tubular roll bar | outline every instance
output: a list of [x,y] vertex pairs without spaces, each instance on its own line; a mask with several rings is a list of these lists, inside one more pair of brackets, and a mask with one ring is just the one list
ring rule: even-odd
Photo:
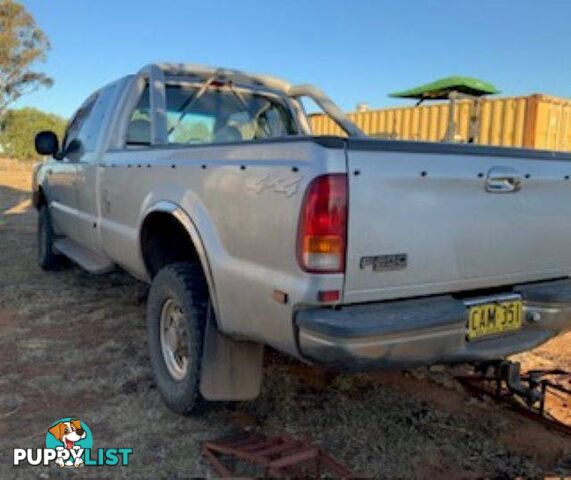
[[[304,85],[292,86],[286,82],[277,78],[269,76],[248,74],[237,70],[221,69],[196,65],[174,64],[151,64],[142,68],[136,76],[140,84],[148,81],[150,94],[151,124],[151,144],[156,145],[168,143],[168,133],[166,111],[166,98],[165,75],[182,75],[195,76],[205,82],[214,75],[219,75],[233,82],[254,86],[261,86],[278,91],[293,99],[297,100],[301,97],[307,97],[311,99],[337,124],[351,137],[368,137],[365,133],[322,91],[313,85]],[[306,117],[303,114],[299,122],[303,130],[310,134],[309,126]],[[303,113],[296,108],[298,114]]]
[[351,137],[367,137],[367,135],[353,122],[346,115],[321,89],[309,84],[290,87],[286,94],[293,98],[297,98],[305,96],[310,98],[336,123]]

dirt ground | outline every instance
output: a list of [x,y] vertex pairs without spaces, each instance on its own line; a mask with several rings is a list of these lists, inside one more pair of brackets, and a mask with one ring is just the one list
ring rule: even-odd
[[[101,276],[91,276],[74,267],[46,274],[36,266],[35,213],[29,203],[29,172],[0,171],[0,478],[26,477],[97,478],[121,477],[174,479],[214,475],[200,455],[201,442],[248,427],[269,434],[281,432],[310,437],[355,471],[365,475],[388,478],[493,478],[537,477],[571,468],[571,440],[492,402],[485,397],[476,398],[467,393],[446,371],[372,374],[352,376],[324,372],[270,351],[266,353],[265,376],[261,397],[250,403],[212,404],[197,415],[185,417],[174,414],[164,406],[153,384],[147,351],[144,312],[145,286],[119,271]],[[42,448],[47,427],[58,418],[73,416],[87,423],[93,432],[95,447],[132,447],[134,451],[129,467],[92,467],[76,471],[55,467],[12,467],[12,448]],[[571,333],[517,358],[528,368],[552,366],[571,369]],[[559,405],[558,415],[569,416],[569,405]]]

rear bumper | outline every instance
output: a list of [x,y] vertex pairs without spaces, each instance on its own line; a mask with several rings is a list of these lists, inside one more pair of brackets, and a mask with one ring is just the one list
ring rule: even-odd
[[550,338],[571,328],[571,279],[516,286],[512,291],[521,295],[524,307],[524,318],[522,327],[519,331],[468,342],[466,338],[466,307],[463,301],[448,295],[416,299],[348,306],[338,309],[312,308],[298,311],[295,318],[299,351],[308,360],[341,370],[354,371],[410,367],[438,363],[453,363],[492,360],[536,347]]

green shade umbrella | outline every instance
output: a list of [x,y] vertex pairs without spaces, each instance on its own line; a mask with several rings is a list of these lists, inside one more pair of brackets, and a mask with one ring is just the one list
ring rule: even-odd
[[492,84],[476,78],[459,76],[451,76],[437,80],[433,82],[410,89],[398,92],[392,93],[388,96],[395,98],[409,98],[422,100],[429,99],[448,99],[451,92],[457,92],[474,96],[480,96],[488,94],[494,94],[501,93]]

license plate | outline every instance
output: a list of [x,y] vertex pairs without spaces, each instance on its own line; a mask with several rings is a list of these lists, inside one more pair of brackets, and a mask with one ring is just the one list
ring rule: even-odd
[[501,301],[471,305],[468,314],[468,340],[473,340],[485,336],[509,332],[520,329],[522,324],[522,304],[521,300],[511,300],[507,301]]

